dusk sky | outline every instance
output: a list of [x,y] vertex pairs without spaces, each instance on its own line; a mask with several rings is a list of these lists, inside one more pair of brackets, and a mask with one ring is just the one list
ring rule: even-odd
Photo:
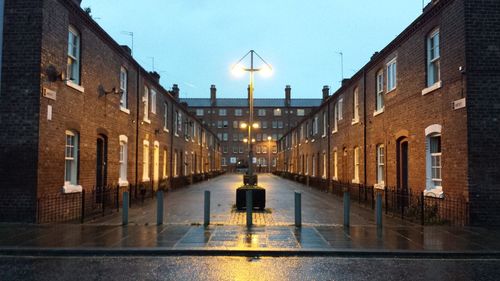
[[82,7],[91,7],[93,18],[120,44],[131,45],[131,38],[122,31],[134,32],[134,57],[146,70],[153,70],[152,57],[154,57],[154,69],[161,74],[161,84],[168,89],[175,83],[179,84],[182,97],[201,97],[208,98],[210,85],[216,84],[218,97],[245,97],[249,79],[248,75],[238,78],[231,76],[230,67],[252,48],[274,67],[274,74],[269,79],[256,75],[255,94],[257,98],[283,97],[285,85],[291,85],[293,98],[320,98],[323,85],[329,85],[333,91],[339,87],[341,78],[340,50],[344,55],[344,77],[348,78],[368,62],[373,53],[383,48],[417,17],[422,13],[422,0],[360,0],[356,1],[322,0],[307,1],[289,0],[272,1],[268,0],[241,1],[227,0],[197,0],[193,1],[179,0],[146,0],[142,1],[120,0],[83,0]]

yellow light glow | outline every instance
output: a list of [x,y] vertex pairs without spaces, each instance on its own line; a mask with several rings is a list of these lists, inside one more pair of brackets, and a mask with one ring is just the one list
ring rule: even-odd
[[241,123],[240,126],[241,129],[246,129],[248,125],[246,124],[248,123]]
[[243,76],[245,74],[245,70],[244,66],[240,63],[239,63],[231,66],[231,71],[232,75],[238,78]]
[[259,128],[259,124],[257,123],[253,123],[252,127],[255,129],[258,129]]
[[272,66],[268,65],[264,65],[264,67],[259,71],[261,76],[266,77],[271,77],[273,74],[273,70]]
[[254,139],[252,139],[252,143],[255,143],[257,141]]
[[247,137],[246,139],[245,137],[243,140],[244,143],[247,143],[248,141]]
[[268,141],[271,141],[272,137],[270,136],[267,137]]

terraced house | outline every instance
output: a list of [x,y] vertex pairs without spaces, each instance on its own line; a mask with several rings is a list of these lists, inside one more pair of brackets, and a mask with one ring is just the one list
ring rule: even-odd
[[[344,81],[341,88],[323,102],[321,106],[284,135],[279,144],[278,169],[285,176],[334,190],[341,188],[340,183],[373,187],[377,190],[395,191],[400,195],[418,193],[438,204],[459,199],[466,202],[462,209],[466,224],[499,224],[500,183],[500,156],[498,132],[500,127],[500,25],[498,19],[500,15],[499,1],[475,0],[440,0],[431,2],[413,23],[383,49],[372,56],[371,60],[352,77]],[[396,202],[403,207],[409,202]]]
[[[159,85],[159,74],[146,71],[133,59],[130,48],[117,44],[80,6],[80,1],[62,0],[24,1],[6,0],[3,14],[3,45],[0,102],[0,221],[12,221],[41,222],[73,219],[103,207],[108,200],[120,201],[121,191],[129,190],[132,195],[152,193],[159,189],[170,189],[215,175],[220,171],[220,147],[218,138],[179,102],[179,89],[177,85],[168,90]],[[108,193],[111,187],[115,193]]]

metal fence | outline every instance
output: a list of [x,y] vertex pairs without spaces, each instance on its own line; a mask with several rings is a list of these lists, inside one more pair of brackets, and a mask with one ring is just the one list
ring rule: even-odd
[[411,190],[401,190],[394,187],[386,187],[382,189],[375,188],[372,186],[335,181],[329,181],[322,179],[315,179],[306,177],[302,175],[280,172],[276,172],[275,174],[284,178],[292,180],[325,190],[329,191],[338,196],[343,196],[343,192],[349,192],[351,200],[364,207],[374,209],[375,207],[375,200],[377,192],[382,193],[382,205],[386,214],[406,220],[422,224],[440,224],[463,225],[469,224],[469,203],[465,198],[449,196],[449,194],[443,198],[425,196],[423,192]]

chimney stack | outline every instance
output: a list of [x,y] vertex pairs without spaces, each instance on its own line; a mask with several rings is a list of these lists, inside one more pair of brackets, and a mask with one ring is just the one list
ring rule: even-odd
[[129,46],[125,45],[121,45],[121,48],[127,52],[127,54],[132,55],[132,52]]
[[344,78],[342,81],[341,85],[344,86],[350,82],[350,79],[348,78]]
[[171,91],[174,98],[174,99],[179,100],[179,88],[177,84],[173,84],[172,89],[172,91]]
[[327,98],[328,100],[329,94],[329,90],[330,90],[328,85],[327,85],[323,86],[322,92],[323,94],[323,100],[324,102]]
[[285,106],[290,106],[291,102],[291,89],[290,85],[286,85],[285,90]]
[[160,82],[160,76],[158,72],[154,71],[148,73],[153,77],[153,78],[155,82],[159,84]]
[[210,98],[211,104],[212,106],[216,106],[216,92],[217,90],[215,85],[211,85],[210,92]]

